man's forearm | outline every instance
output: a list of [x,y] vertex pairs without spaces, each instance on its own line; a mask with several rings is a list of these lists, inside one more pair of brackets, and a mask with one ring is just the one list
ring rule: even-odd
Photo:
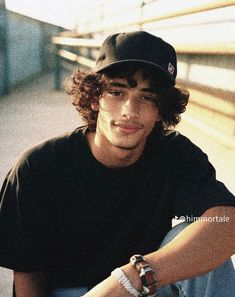
[[[221,264],[233,254],[235,253],[235,207],[216,207],[210,209],[203,214],[203,217],[211,217],[222,216],[224,215],[229,218],[229,222],[210,222],[210,220],[206,221],[198,221],[190,225],[184,230],[174,239],[168,245],[157,251],[145,256],[147,260],[156,272],[159,286],[163,286],[172,283],[174,283],[179,280],[191,278],[208,272]],[[129,264],[123,267],[127,274],[131,277],[134,273]]]
[[49,297],[48,290],[44,276],[40,273],[27,273],[14,271],[14,283],[16,295],[18,297]]

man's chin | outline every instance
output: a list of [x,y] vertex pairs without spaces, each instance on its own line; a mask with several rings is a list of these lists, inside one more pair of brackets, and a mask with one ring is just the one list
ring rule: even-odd
[[127,141],[125,142],[119,142],[113,143],[114,146],[119,149],[126,150],[133,150],[139,147],[140,143],[141,142],[133,142],[131,143]]
[[142,144],[146,142],[145,141],[142,136],[137,134],[125,135],[119,134],[117,135],[116,135],[110,139],[112,144],[113,145],[117,148],[124,150],[133,150],[139,148],[137,147],[142,147]]

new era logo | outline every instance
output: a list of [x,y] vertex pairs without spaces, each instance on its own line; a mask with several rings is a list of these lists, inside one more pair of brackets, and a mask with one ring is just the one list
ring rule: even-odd
[[174,66],[170,63],[168,65],[168,72],[172,75],[173,75],[175,70]]

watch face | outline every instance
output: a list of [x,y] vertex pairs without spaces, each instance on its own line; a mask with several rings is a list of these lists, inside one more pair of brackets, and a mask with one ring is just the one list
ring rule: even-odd
[[140,275],[141,280],[143,285],[148,287],[157,282],[155,273],[152,268],[147,265],[143,267],[142,267]]

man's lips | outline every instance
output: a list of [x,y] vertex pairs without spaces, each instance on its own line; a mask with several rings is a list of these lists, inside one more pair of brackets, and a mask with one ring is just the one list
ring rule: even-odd
[[139,124],[131,123],[122,123],[116,122],[118,123],[114,123],[114,127],[115,126],[121,131],[127,133],[134,133],[138,131],[143,128],[143,126]]

